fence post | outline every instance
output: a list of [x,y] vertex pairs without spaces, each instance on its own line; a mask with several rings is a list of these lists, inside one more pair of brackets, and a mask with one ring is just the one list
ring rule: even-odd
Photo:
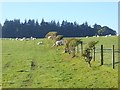
[[115,67],[114,63],[115,65],[115,59],[114,50],[114,46],[113,44],[112,51],[112,66],[113,70]]
[[101,45],[101,65],[103,65],[103,45]]
[[95,47],[94,45],[93,52],[93,61],[95,61]]
[[79,53],[79,45],[77,45],[76,48],[76,52]]
[[83,53],[83,42],[81,42],[81,56]]

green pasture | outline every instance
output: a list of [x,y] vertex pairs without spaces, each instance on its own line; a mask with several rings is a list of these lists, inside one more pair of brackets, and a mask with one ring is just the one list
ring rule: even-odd
[[[88,65],[83,58],[80,53],[76,53],[76,57],[75,58],[71,58],[71,57],[72,56],[67,53],[63,53],[64,51],[64,46],[54,47],[52,47],[53,43],[53,41],[52,40],[44,39],[40,39],[24,41],[20,41],[5,39],[2,40],[2,87],[5,88],[117,88],[118,86],[118,64],[120,64],[118,60],[118,37],[116,36],[113,36],[109,37],[97,37],[81,38],[84,43],[84,47],[87,42],[97,40],[100,42],[96,45],[96,57],[95,61],[91,61],[91,66],[93,67],[88,67]],[[104,54],[104,65],[100,66],[100,45],[104,45],[104,49],[105,47],[107,49]],[[112,45],[115,45],[115,69],[112,69],[112,51],[108,49],[112,49]],[[44,44],[38,45],[36,44],[40,41],[44,42],[42,43]]]

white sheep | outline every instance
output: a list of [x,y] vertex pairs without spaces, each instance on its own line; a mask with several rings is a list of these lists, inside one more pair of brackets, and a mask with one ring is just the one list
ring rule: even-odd
[[120,36],[120,34],[116,34],[116,36]]
[[43,44],[43,42],[38,42],[37,45]]
[[18,40],[18,38],[15,39]]
[[99,37],[99,35],[96,36]]
[[48,39],[51,39],[52,37],[53,36],[48,36]]
[[36,40],[36,38],[32,38],[32,40]]
[[111,34],[108,35],[111,36]]
[[60,41],[56,41],[54,45],[55,46],[56,45],[57,46],[64,45],[64,40],[58,40]]
[[108,35],[104,36],[107,37],[108,37]]
[[23,41],[25,39],[20,39],[18,40]]
[[85,37],[88,38],[88,36]]

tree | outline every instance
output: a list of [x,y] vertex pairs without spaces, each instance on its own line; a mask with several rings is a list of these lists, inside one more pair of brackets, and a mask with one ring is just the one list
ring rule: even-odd
[[2,36],[2,26],[0,22],[0,39]]
[[[116,33],[117,32],[113,30],[106,26],[100,27],[102,26],[95,24],[92,29],[92,27],[88,26],[88,23],[86,22],[80,25],[79,24],[78,25],[76,21],[72,22],[68,22],[64,20],[62,21],[61,26],[58,20],[57,24],[55,20],[53,20],[50,22],[45,22],[44,18],[42,18],[40,25],[37,19],[36,21],[33,19],[29,19],[27,22],[26,18],[24,22],[20,22],[20,19],[8,20],[6,19],[2,27],[2,36],[5,38],[13,38],[18,37],[16,38],[21,37],[19,38],[25,37],[29,37],[33,36],[34,37],[41,38],[45,37],[45,36],[47,33],[52,31],[57,32],[65,37],[79,37],[92,36],[96,34],[103,35],[112,34],[110,35],[115,35]],[[101,30],[102,29],[104,30]]]
[[85,47],[83,55],[82,55],[87,63],[88,63],[88,64],[91,68],[91,64],[90,63],[92,59],[92,50],[93,50],[95,46],[99,41],[91,41],[87,43]]
[[56,25],[57,27],[61,27],[60,26],[59,20]]
[[41,25],[41,26],[45,24],[44,18],[42,18]]
[[39,26],[39,23],[37,18],[35,25],[38,26]]
[[93,27],[95,30],[99,30],[101,27],[101,25],[97,25],[96,22],[93,26]]
[[105,30],[101,28],[102,29],[98,30],[98,35],[102,35],[103,34]]

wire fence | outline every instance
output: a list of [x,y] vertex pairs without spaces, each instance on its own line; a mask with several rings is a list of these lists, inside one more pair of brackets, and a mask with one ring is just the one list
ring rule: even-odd
[[[116,49],[114,44],[113,46],[112,44],[111,48],[104,48],[104,45],[99,46],[101,47],[96,46],[98,47],[94,47],[93,51],[92,49],[91,52],[91,56],[93,57],[93,61],[95,61],[99,60],[101,66],[102,65],[111,65],[113,69],[115,68],[115,64],[120,64],[119,58],[118,58],[120,53],[120,49]],[[82,54],[84,51],[84,49],[82,45],[80,47],[79,45],[79,50],[81,51],[79,51],[81,55],[82,55]]]

